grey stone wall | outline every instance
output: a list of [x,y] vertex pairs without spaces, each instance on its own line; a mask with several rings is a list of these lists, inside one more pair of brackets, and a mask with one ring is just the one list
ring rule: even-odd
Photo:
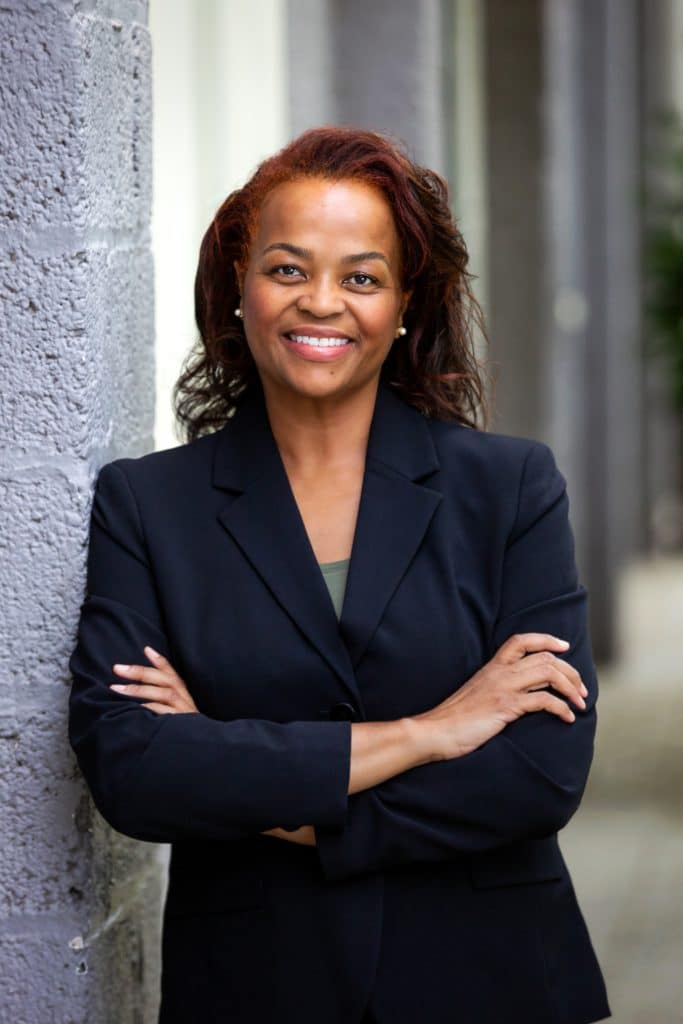
[[0,5],[0,338],[0,958],[0,1021],[21,1024],[154,1021],[158,980],[159,907],[163,880],[159,847],[137,843],[114,833],[93,809],[68,744],[66,714],[70,680],[67,667],[84,589],[86,548],[93,481],[99,465],[119,455],[151,450],[154,405],[153,282],[149,227],[151,194],[151,51],[144,0],[4,0]]

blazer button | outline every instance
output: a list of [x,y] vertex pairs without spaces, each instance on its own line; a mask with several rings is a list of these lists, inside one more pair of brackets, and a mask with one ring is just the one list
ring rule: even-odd
[[341,702],[332,706],[330,710],[330,719],[335,720],[346,720],[353,721],[357,716],[357,712],[354,706],[347,702]]

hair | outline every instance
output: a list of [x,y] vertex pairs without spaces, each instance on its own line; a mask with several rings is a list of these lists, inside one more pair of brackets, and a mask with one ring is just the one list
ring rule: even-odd
[[324,126],[305,131],[274,155],[260,163],[247,182],[224,199],[202,238],[195,280],[195,317],[200,337],[187,355],[173,390],[173,407],[182,438],[189,441],[221,427],[238,407],[241,396],[259,375],[245,337],[243,324],[233,313],[241,298],[234,262],[246,267],[254,225],[265,196],[279,184],[306,178],[361,181],[379,189],[391,208],[401,247],[402,289],[413,293],[402,320],[408,332],[392,345],[380,372],[405,402],[416,407],[426,416],[456,421],[478,430],[477,413],[481,408],[485,423],[488,419],[480,361],[476,357],[473,323],[488,344],[483,313],[471,289],[467,249],[450,208],[448,184],[437,172],[412,162],[402,144],[382,133],[350,127]]

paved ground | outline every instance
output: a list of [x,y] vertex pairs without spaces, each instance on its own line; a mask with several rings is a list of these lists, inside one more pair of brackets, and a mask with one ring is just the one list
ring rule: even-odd
[[683,863],[683,829],[681,822],[655,811],[614,810],[589,807],[580,811],[580,817],[563,832],[561,845],[573,876],[578,898],[589,927],[598,958],[604,971],[615,1024],[682,1024],[683,1016],[683,918],[681,870]]
[[605,975],[615,1024],[683,1024],[683,656],[678,679],[669,674],[619,669],[598,671],[601,684],[595,759],[582,807],[560,835],[560,843],[573,876],[576,891]]

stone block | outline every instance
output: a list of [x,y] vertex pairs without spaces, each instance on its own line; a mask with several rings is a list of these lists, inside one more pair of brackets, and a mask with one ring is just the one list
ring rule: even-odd
[[141,436],[148,435],[147,451],[152,448],[154,381],[153,324],[154,305],[152,256],[146,244],[133,243],[113,249],[101,246],[58,256],[35,256],[24,248],[14,248],[0,257],[0,301],[12,326],[12,344],[4,346],[0,361],[0,390],[5,398],[0,408],[1,443],[15,455],[39,450],[41,454],[89,454],[93,449],[128,454],[128,447],[139,448]]

